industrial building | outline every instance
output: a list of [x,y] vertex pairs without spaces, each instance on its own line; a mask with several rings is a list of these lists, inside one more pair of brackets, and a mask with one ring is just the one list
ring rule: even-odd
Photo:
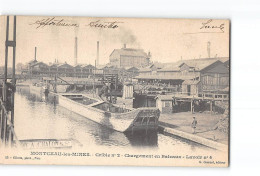
[[120,49],[114,49],[112,53],[110,54],[109,59],[110,61],[110,65],[120,68],[123,67],[123,68],[128,67],[138,67],[136,68],[144,67],[148,66],[150,63],[150,57],[151,57],[149,53],[148,54],[143,51],[142,49],[126,48],[126,45],[124,45],[124,47]]
[[182,89],[181,92],[190,95],[197,95],[202,92],[209,92],[220,91],[225,88],[229,86],[229,67],[228,69],[229,58],[204,58],[202,59],[182,60],[175,63],[168,64],[163,68],[157,69],[153,67],[140,70],[139,76],[134,77],[139,81],[137,82],[141,83],[155,85],[163,85],[174,86],[179,87],[180,85]]

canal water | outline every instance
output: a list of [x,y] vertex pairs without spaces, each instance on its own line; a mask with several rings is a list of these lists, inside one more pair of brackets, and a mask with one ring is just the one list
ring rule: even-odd
[[179,149],[186,150],[184,149],[191,151],[212,150],[198,144],[178,138],[158,133],[138,134],[125,134],[109,129],[94,122],[69,110],[62,107],[57,104],[54,97],[49,97],[48,100],[37,94],[30,93],[29,88],[20,89],[19,87],[15,95],[15,131],[19,140],[38,139],[67,139],[75,141],[79,146],[86,147],[116,147],[126,149],[135,149],[170,150]]

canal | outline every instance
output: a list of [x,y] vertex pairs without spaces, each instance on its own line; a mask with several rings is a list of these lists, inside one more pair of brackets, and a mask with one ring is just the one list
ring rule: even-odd
[[15,130],[18,140],[39,139],[67,139],[76,141],[77,145],[81,146],[85,148],[109,147],[127,149],[135,149],[140,150],[144,149],[161,150],[165,151],[169,149],[174,150],[185,150],[198,152],[199,151],[212,150],[208,148],[192,142],[159,133],[139,134],[125,134],[109,129],[68,110],[62,107],[57,104],[54,97],[50,97],[46,99],[39,95],[30,93],[29,88],[18,88],[15,97]]

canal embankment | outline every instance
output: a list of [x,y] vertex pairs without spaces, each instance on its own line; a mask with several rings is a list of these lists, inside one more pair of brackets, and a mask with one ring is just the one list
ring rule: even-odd
[[[176,136],[182,138],[213,148],[219,150],[223,151],[224,150],[228,150],[228,133],[218,130],[216,126],[218,125],[220,120],[223,118],[223,114],[198,113],[182,112],[181,113],[167,114],[161,114],[159,122],[160,130],[163,134]],[[191,124],[193,120],[193,117],[196,117],[198,124],[194,135],[192,129]]]

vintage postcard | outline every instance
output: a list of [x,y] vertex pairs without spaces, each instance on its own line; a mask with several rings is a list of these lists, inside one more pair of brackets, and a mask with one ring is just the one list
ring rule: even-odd
[[214,167],[229,167],[229,147],[230,59],[229,55],[230,41],[230,21],[214,19],[170,19],[124,18],[68,17],[40,16],[0,16],[0,23],[0,133],[0,164],[44,164],[67,165],[113,165],[136,166],[191,166]]

